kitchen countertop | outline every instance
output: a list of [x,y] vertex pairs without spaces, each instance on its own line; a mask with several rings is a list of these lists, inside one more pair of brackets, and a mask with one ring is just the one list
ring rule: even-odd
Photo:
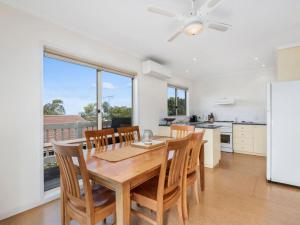
[[[216,129],[221,127],[220,125],[216,125],[210,124],[206,122],[187,122],[183,123],[174,123],[172,124],[181,125],[190,125],[195,126],[195,128],[213,129]],[[163,124],[159,124],[159,126],[171,126],[169,125]]]
[[254,122],[233,122],[233,124],[244,125],[266,125],[266,123]]

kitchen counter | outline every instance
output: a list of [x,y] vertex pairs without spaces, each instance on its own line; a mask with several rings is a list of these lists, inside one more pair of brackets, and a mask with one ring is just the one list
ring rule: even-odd
[[[183,125],[191,125],[195,126],[195,131],[197,132],[201,132],[205,129],[204,140],[205,140],[209,141],[204,145],[204,163],[205,167],[212,168],[216,167],[218,165],[221,158],[221,150],[220,129],[221,125],[214,125],[210,123],[205,123],[201,122],[193,123],[188,122],[186,123],[176,123],[174,124]],[[158,135],[163,136],[171,136],[170,125],[161,124],[158,128]]]
[[252,122],[235,122],[232,124],[246,125],[266,125],[266,123]]
[[[188,125],[195,126],[195,128],[213,129],[216,129],[222,127],[219,125],[214,125],[210,123],[206,122],[187,122],[183,123],[175,123],[173,124],[180,125]],[[159,126],[165,126],[169,127],[170,125],[163,124],[159,124]]]
[[206,124],[199,124],[194,126],[196,127],[194,128],[198,128],[211,129],[216,129],[222,127],[221,125]]

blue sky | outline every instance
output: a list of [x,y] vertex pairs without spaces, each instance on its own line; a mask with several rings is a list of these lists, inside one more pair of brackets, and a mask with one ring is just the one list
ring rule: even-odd
[[[96,69],[67,62],[62,61],[44,56],[44,104],[51,102],[54,99],[59,99],[63,100],[66,114],[73,115],[83,111],[83,107],[88,104],[96,102],[96,81],[97,71]],[[131,78],[103,71],[102,74],[102,83],[103,87],[102,91],[103,101],[108,101],[113,106],[131,106],[131,97],[132,85]]]
[[[177,97],[183,99],[185,99],[185,90],[181,89],[177,89]],[[168,87],[168,97],[175,97],[175,88],[173,87]]]

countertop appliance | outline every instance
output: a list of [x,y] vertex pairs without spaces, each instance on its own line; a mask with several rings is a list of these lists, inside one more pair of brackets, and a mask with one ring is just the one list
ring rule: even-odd
[[267,160],[267,180],[296,186],[300,186],[300,144],[299,140],[300,130],[300,81],[285,81],[283,82],[273,82],[268,85],[267,114]]
[[190,122],[198,122],[198,116],[196,115],[192,115],[190,118]]

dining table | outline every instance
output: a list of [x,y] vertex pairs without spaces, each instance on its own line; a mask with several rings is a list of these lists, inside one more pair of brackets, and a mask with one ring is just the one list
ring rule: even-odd
[[[94,149],[88,150],[84,150],[84,155],[88,172],[91,180],[111,190],[115,191],[116,199],[116,225],[130,225],[130,214],[131,208],[130,191],[134,188],[155,176],[159,175],[160,168],[162,161],[163,152],[166,146],[165,144],[153,149],[120,161],[114,162],[102,159],[96,156],[100,151]],[[204,191],[205,186],[204,153],[204,144],[208,142],[204,140],[202,141],[201,150],[199,156],[199,161],[198,174],[197,178],[200,184],[201,191]],[[127,143],[117,143],[105,147],[103,151],[107,152],[112,151],[121,151],[125,148],[129,148]],[[61,224],[65,224],[64,215],[64,194],[62,190],[61,195]],[[155,136],[157,137],[154,138],[158,140],[166,137]]]

